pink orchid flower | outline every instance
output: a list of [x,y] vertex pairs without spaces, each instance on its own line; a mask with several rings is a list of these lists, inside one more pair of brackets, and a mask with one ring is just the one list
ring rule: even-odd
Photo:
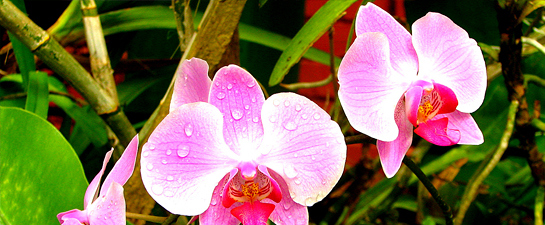
[[221,68],[216,74],[212,82],[208,76],[208,66],[205,61],[194,58],[180,64],[169,113],[150,136],[142,151],[142,177],[145,187],[156,201],[171,213],[185,215],[199,215],[200,224],[266,224],[269,218],[277,224],[309,224],[307,207],[323,199],[332,189],[342,174],[346,157],[346,145],[339,125],[332,121],[327,113],[305,97],[292,93],[278,93],[266,100],[256,80],[245,70],[234,64]]
[[99,189],[99,184],[113,150],[107,151],[102,168],[89,185],[84,196],[84,211],[75,209],[56,215],[61,225],[79,225],[83,224],[90,225],[101,225],[126,224],[126,211],[125,202],[123,194],[123,186],[133,173],[138,147],[138,135],[133,138],[120,158],[116,163],[104,181],[100,190],[100,194],[97,196]]
[[356,20],[356,38],[341,63],[338,72],[340,86],[339,97],[348,119],[355,129],[376,139],[380,158],[386,177],[392,177],[399,169],[403,158],[411,144],[413,131],[431,143],[442,146],[458,144],[480,144],[484,141],[482,133],[469,113],[473,112],[479,108],[483,101],[487,82],[485,62],[477,43],[462,29],[445,16],[438,13],[429,13],[412,24],[412,35],[389,14],[373,3],[360,7]]

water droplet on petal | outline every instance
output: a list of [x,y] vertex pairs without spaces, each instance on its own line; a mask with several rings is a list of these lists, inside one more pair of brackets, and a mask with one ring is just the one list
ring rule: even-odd
[[298,154],[296,153],[294,153],[294,158],[297,158],[298,156]]
[[269,121],[272,123],[275,123],[277,119],[276,115],[273,115],[269,117]]
[[143,157],[148,157],[149,155],[149,151],[144,151],[142,154]]
[[273,103],[275,106],[279,106],[280,105],[280,101],[277,99],[276,98],[273,102]]
[[284,102],[284,106],[287,107],[291,104],[290,103],[289,100],[285,100]]
[[244,107],[247,111],[250,107],[249,105],[245,105]]
[[185,157],[189,154],[190,148],[189,146],[185,145],[181,145],[178,147],[177,154],[180,157]]
[[225,98],[226,96],[224,92],[222,91],[221,91],[215,96],[220,100],[221,100]]
[[284,128],[287,130],[288,130],[292,131],[297,129],[297,125],[293,122],[292,121],[288,121],[288,122],[284,124]]
[[162,162],[162,164],[166,165],[167,164],[167,160],[164,159],[160,162]]
[[247,83],[247,87],[251,88],[255,86],[256,84],[257,83],[253,80],[251,80]]
[[217,200],[213,197],[211,201],[211,205],[215,206],[217,204]]
[[295,110],[299,112],[300,110],[301,112],[302,108],[300,104],[298,104],[295,106]]
[[185,134],[189,137],[192,135],[193,131],[193,127],[189,122],[187,125],[186,123],[185,130]]
[[243,114],[239,109],[232,109],[231,112],[232,117],[236,120],[240,120],[242,118]]
[[315,120],[319,120],[321,116],[320,115],[319,113],[315,113],[313,117]]
[[283,204],[284,209],[287,210],[290,208],[291,208],[291,204]]
[[284,167],[284,171],[285,175],[289,178],[295,178],[298,174],[298,173],[291,163],[290,165],[288,165]]
[[174,179],[174,177],[170,175],[168,175],[166,179],[169,181],[173,181]]
[[259,118],[257,116],[253,118],[252,121],[256,123],[259,122]]
[[256,97],[252,97],[251,100],[251,101],[255,103],[256,101]]
[[308,115],[307,114],[303,114],[301,115],[302,119],[306,120],[307,118],[308,120]]
[[312,205],[317,201],[312,197],[308,197],[307,199],[306,197],[305,204],[305,205],[310,206],[308,205]]
[[229,85],[228,83],[227,89],[231,90],[233,87],[234,86],[230,83]]
[[146,167],[148,170],[152,170],[153,168],[153,164],[152,163],[148,163]]
[[153,150],[155,149],[155,145],[151,144],[152,143],[147,143],[148,147],[148,149]]
[[219,87],[220,83],[219,85],[219,82],[214,82],[215,86]]
[[166,155],[169,156],[172,154],[172,150],[168,149],[166,152]]
[[311,159],[314,160],[316,160],[316,157],[313,155],[311,155]]
[[326,180],[322,180],[322,184],[325,185],[326,184]]

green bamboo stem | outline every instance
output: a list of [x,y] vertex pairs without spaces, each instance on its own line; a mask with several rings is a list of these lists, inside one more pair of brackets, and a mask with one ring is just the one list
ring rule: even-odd
[[454,221],[456,225],[461,225],[468,209],[471,204],[477,196],[479,187],[485,179],[491,172],[499,162],[503,154],[508,147],[509,141],[512,135],[515,123],[515,117],[518,110],[519,103],[517,100],[513,100],[509,108],[506,126],[498,147],[486,157],[470,179],[462,197],[458,211]]
[[524,74],[524,86],[527,87],[528,83],[531,83],[541,87],[545,87],[545,79],[542,78],[538,76],[530,74]]
[[110,61],[99,16],[97,12],[97,7],[94,0],[81,0],[81,8],[83,17],[83,21],[88,49],[89,49],[91,70],[92,74],[95,79],[102,87],[105,90],[109,93],[111,98],[118,104],[118,98],[116,86],[113,74],[113,69],[111,68]]
[[82,94],[97,113],[107,120],[108,124],[117,135],[121,143],[126,146],[136,133],[130,123],[125,115],[119,108],[115,101],[110,96],[72,56],[55,40],[50,37],[51,36],[38,26],[8,0],[0,0],[0,25],[12,33],[48,66],[72,85],[78,92]]
[[296,91],[300,89],[310,88],[314,88],[324,86],[332,82],[333,81],[333,77],[334,76],[330,75],[328,77],[322,80],[313,82],[301,82],[290,84],[285,84],[281,83],[280,86],[292,91]]
[[543,211],[545,195],[545,187],[541,186],[538,186],[538,187],[535,199],[534,216],[535,225],[543,225]]
[[126,212],[126,218],[134,219],[143,220],[155,223],[162,223],[167,220],[167,217],[161,217],[148,215],[138,214],[139,213]]
[[175,18],[177,31],[180,42],[180,48],[185,49],[194,33],[193,18],[193,14],[192,16],[190,5],[189,7],[190,0],[172,0],[172,4]]

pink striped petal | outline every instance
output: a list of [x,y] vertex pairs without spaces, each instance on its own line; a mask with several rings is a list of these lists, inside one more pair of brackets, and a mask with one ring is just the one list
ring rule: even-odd
[[199,102],[182,105],[166,116],[151,135],[142,150],[141,169],[143,183],[152,197],[166,209],[175,214],[190,215],[197,215],[203,213],[210,205],[214,188],[219,182],[238,162],[237,157],[225,143],[222,131],[223,123],[222,116],[218,109],[211,104]]
[[395,112],[395,119],[396,123],[399,127],[399,132],[398,136],[394,141],[388,142],[377,140],[377,147],[382,167],[386,177],[391,178],[396,174],[400,167],[403,159],[406,153],[411,145],[413,136],[413,127],[407,118],[404,106],[406,101],[400,100],[397,105]]
[[365,5],[360,7],[356,20],[356,33],[359,38],[360,34],[371,32],[379,32],[385,34],[388,40],[390,51],[390,59],[393,70],[397,71],[397,73],[407,75],[414,76],[417,74],[418,66],[418,61],[416,53],[411,41],[411,36],[408,31],[387,12],[372,3],[368,3]]
[[338,181],[343,171],[346,157],[346,146],[343,135],[337,123],[331,120],[328,114],[313,102],[302,96],[292,93],[280,93],[272,96],[264,102],[262,113],[264,132],[264,139],[259,151],[262,155],[255,160],[257,164],[263,165],[279,174],[289,186],[289,193],[295,202],[306,206],[310,206],[324,198]]
[[417,126],[418,114],[418,112],[423,92],[423,88],[419,86],[414,86],[410,88],[409,88],[405,94],[405,109],[407,116],[408,120],[412,123],[413,126]]
[[410,85],[412,78],[393,72],[389,61],[390,53],[386,36],[380,33],[363,33],[358,36],[346,54],[341,63],[338,72],[338,77],[340,86],[339,93],[339,98],[349,121],[355,129],[376,139],[384,141],[392,141],[396,138],[399,131],[394,119],[394,112],[396,104]]
[[270,216],[270,220],[274,222],[277,225],[308,225],[309,217],[307,207],[297,203],[293,201],[289,194],[289,189],[286,183],[281,176],[273,171],[271,171],[270,175],[278,184],[283,194],[281,201],[277,203],[266,198],[263,202],[270,203],[275,205],[275,209]]
[[208,75],[208,71],[209,67],[206,61],[198,58],[192,58],[192,59],[181,61],[176,73],[176,78],[172,98],[170,104],[170,110],[171,112],[178,107],[186,103],[201,102],[208,102],[208,98],[211,84],[211,80]]
[[87,211],[82,211],[78,209],[74,209],[72,210],[60,213],[57,215],[57,219],[58,219],[60,224],[63,225],[73,225],[71,224],[81,225],[81,223],[89,223]]
[[243,225],[260,225],[267,224],[268,219],[270,215],[274,209],[274,205],[267,203],[261,203],[259,200],[254,202],[244,202],[241,206],[234,208],[231,212],[237,219],[241,221]]
[[236,154],[242,151],[252,151],[257,148],[262,139],[263,131],[261,120],[261,108],[264,101],[264,96],[257,82],[250,73],[238,66],[234,65],[230,65],[219,69],[214,78],[210,94],[209,102],[220,110],[224,116],[224,130],[223,132],[226,142]]
[[113,181],[108,188],[106,194],[97,198],[89,208],[88,210],[89,220],[89,224],[96,225],[103,225],[122,224],[126,224],[126,213],[125,200],[123,194],[123,187],[119,184]]
[[199,216],[199,223],[202,225],[212,225],[217,224],[236,225],[241,223],[230,213],[232,209],[241,205],[241,203],[232,204],[229,208],[225,208],[222,204],[222,193],[227,184],[230,177],[229,175],[225,175],[224,177],[218,184],[215,188],[213,194],[212,199],[209,206],[207,210]]
[[99,192],[99,185],[101,181],[102,176],[105,170],[107,164],[112,154],[113,150],[113,149],[106,153],[106,155],[103,161],[103,165],[100,171],[94,178],[90,183],[88,187],[84,196],[84,209],[87,209],[92,203],[97,196]]
[[449,122],[448,127],[460,131],[461,136],[458,144],[480,145],[484,142],[484,138],[482,132],[479,128],[475,121],[469,113],[463,113],[459,111],[455,111],[448,114],[437,115],[435,119],[439,119],[447,116]]
[[104,196],[109,187],[112,182],[115,182],[123,186],[126,182],[131,176],[133,172],[137,154],[138,150],[138,135],[136,135],[131,141],[126,148],[124,152],[114,166],[105,179],[100,192],[100,196]]
[[418,76],[422,79],[429,79],[446,86],[454,92],[459,102],[457,109],[466,113],[470,113],[478,109],[483,101],[487,82],[486,67],[482,53],[475,40],[469,38],[468,33],[460,27],[455,24],[446,16],[436,13],[429,13],[413,23],[413,44],[418,54],[419,66]]
[[431,143],[440,146],[448,146],[453,145],[458,143],[461,137],[461,133],[460,131],[449,126],[449,118],[442,118],[440,119],[436,119],[428,121],[419,125],[414,131],[417,134]]

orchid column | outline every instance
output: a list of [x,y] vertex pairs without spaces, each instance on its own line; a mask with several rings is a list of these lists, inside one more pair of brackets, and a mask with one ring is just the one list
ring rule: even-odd
[[308,213],[306,208],[323,199],[332,189],[342,174],[346,157],[346,146],[343,135],[337,123],[331,120],[327,113],[305,97],[292,93],[278,93],[266,100],[256,80],[245,70],[235,65],[224,67],[219,70],[212,81],[208,78],[208,66],[205,61],[195,58],[182,62],[179,68],[169,114],[151,135],[142,152],[142,176],[145,187],[156,201],[172,213],[184,215],[199,215],[200,224],[266,224],[268,217],[277,224],[308,224]]

